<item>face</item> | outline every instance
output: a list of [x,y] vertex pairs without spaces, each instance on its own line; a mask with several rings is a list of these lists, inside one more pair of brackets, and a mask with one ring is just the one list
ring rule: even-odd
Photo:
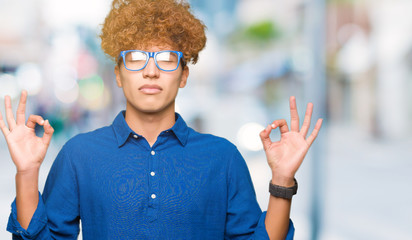
[[[122,88],[127,102],[126,111],[127,113],[131,112],[137,114],[141,113],[148,114],[174,113],[175,109],[175,101],[179,88],[185,87],[189,73],[189,69],[186,65],[183,69],[180,63],[179,68],[171,72],[166,72],[158,69],[153,58],[150,58],[146,67],[139,71],[130,71],[125,68],[122,62],[115,67],[116,81],[118,86]],[[150,52],[165,50],[175,50],[168,47],[151,47],[143,50]]]

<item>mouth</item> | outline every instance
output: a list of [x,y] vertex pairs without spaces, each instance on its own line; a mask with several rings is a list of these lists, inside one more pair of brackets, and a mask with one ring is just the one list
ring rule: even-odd
[[162,90],[162,88],[160,86],[156,85],[150,85],[146,84],[146,85],[141,86],[138,90],[145,94],[156,94],[161,92]]

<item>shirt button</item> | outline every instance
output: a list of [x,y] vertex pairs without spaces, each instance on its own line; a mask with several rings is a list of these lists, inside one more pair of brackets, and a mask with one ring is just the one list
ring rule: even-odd
[[151,196],[152,199],[155,199],[156,197],[155,193],[154,195],[153,193]]
[[155,155],[155,151],[151,151],[151,155]]
[[136,140],[138,137],[137,135],[133,135],[133,136]]
[[155,172],[152,171],[150,174],[152,175],[150,176],[155,176]]

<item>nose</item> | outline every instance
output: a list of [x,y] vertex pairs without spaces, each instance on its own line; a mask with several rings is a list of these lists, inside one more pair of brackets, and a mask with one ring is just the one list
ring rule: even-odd
[[155,78],[159,77],[159,73],[160,71],[157,67],[155,63],[154,58],[149,58],[149,60],[146,66],[143,70],[143,77],[151,78]]

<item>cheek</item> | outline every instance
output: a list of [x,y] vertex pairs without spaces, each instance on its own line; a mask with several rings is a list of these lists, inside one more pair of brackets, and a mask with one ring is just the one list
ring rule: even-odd
[[119,79],[119,81],[121,85],[124,89],[124,91],[133,88],[133,85],[137,85],[133,83],[136,83],[137,81],[137,76],[133,76],[133,74],[126,73],[128,74],[121,73]]

